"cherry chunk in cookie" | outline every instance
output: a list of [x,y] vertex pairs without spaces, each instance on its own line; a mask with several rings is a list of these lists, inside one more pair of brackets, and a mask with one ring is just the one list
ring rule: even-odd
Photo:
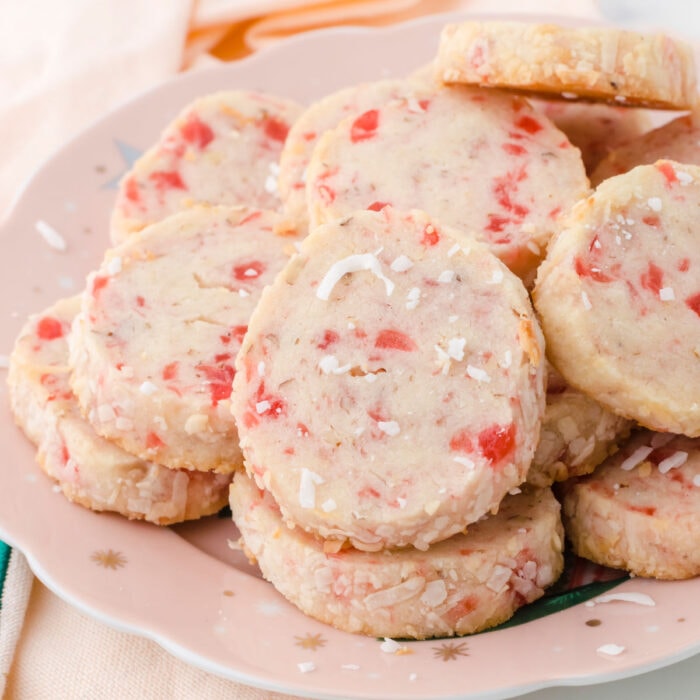
[[544,407],[545,373],[542,338],[523,284],[481,242],[439,224],[420,211],[400,213],[389,206],[380,212],[361,211],[318,228],[302,244],[301,250],[260,299],[237,359],[232,402],[248,472],[276,498],[284,519],[331,539],[348,539],[359,549],[370,550],[410,544],[422,549],[457,532],[498,506],[505,494],[524,480],[535,448]]

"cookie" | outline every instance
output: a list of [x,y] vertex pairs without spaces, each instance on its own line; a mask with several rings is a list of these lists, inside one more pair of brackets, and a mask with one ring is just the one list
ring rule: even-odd
[[[647,111],[642,109],[633,109],[602,103],[588,103],[576,101],[546,100],[537,100],[532,103],[543,112],[567,136],[571,143],[580,150],[586,172],[591,173],[601,161],[607,157],[617,148],[629,141],[637,138],[651,128],[651,120]],[[649,162],[653,162],[658,158],[654,158]]]
[[279,193],[284,203],[284,214],[289,225],[303,231],[307,230],[309,225],[306,197],[306,170],[315,145],[324,132],[333,128],[346,117],[379,107],[394,99],[412,100],[417,106],[419,85],[424,85],[432,74],[432,65],[421,70],[414,80],[385,80],[351,86],[326,96],[308,107],[291,127],[280,157],[278,184]]
[[426,552],[408,548],[369,553],[350,548],[327,551],[323,542],[300,530],[286,527],[273,498],[242,473],[238,473],[231,486],[230,505],[246,553],[258,563],[264,576],[280,593],[307,614],[344,631],[383,637],[422,638],[478,632],[507,620],[519,607],[536,599],[560,576],[563,564],[562,550],[563,538],[559,505],[548,488],[506,497],[497,515],[490,516],[469,527],[468,532],[431,546]]
[[246,91],[225,91],[202,97],[187,106],[174,121],[165,128],[157,143],[139,158],[128,173],[121,180],[111,219],[110,235],[113,243],[120,242],[130,234],[196,203],[230,205],[243,205],[275,210],[281,205],[276,185],[279,157],[289,129],[303,108],[293,101],[262,93]]
[[570,99],[580,98],[667,109],[689,109],[696,101],[696,80],[692,48],[685,43],[662,34],[646,34],[610,27],[567,27],[550,24],[470,21],[446,25],[442,30],[436,61],[436,72],[444,82],[519,90],[540,95],[562,95]]
[[456,87],[439,89],[418,101],[393,102],[346,119],[319,140],[307,169],[307,196],[312,227],[361,209],[377,210],[389,204],[398,209],[421,209],[444,223],[484,239],[513,272],[529,280],[557,226],[558,217],[589,191],[580,153],[548,119],[538,113],[522,98],[476,89]]
[[700,529],[700,440],[669,434],[655,433],[645,430],[638,433],[590,476],[564,484],[563,512],[567,534],[577,554],[603,565],[626,570],[637,576],[665,579],[683,579],[700,575],[700,551],[698,536]]
[[93,510],[117,512],[131,519],[141,519],[162,525],[194,519],[217,512],[227,503],[230,476],[169,469],[155,463],[137,459],[96,434],[80,413],[77,402],[70,388],[67,339],[72,321],[80,307],[80,297],[73,297],[58,302],[42,313],[31,317],[22,329],[11,354],[8,380],[11,405],[17,423],[38,447],[37,459],[44,472],[55,481],[69,500]]
[[605,408],[592,398],[570,387],[550,364],[548,371],[546,405],[538,445],[527,478],[528,483],[542,487],[577,476],[589,474],[608,456],[616,451],[618,444],[626,440],[634,423]]
[[73,389],[83,410],[97,432],[138,457],[177,468],[231,472],[242,465],[235,425],[229,409],[235,358],[250,315],[264,286],[270,283],[287,260],[294,239],[273,233],[278,217],[271,212],[243,207],[198,207],[169,217],[108,252],[100,268],[89,275],[80,313],[76,319],[70,339]]
[[336,222],[319,227],[302,242],[301,251],[264,293],[254,313],[237,359],[232,402],[248,473],[278,501],[285,519],[329,539],[347,539],[364,551],[411,544],[420,549],[454,534],[497,507],[504,495],[524,480],[534,452],[544,405],[543,341],[524,286],[485,246],[436,222],[420,211],[401,213],[388,206],[380,212],[361,211]]
[[700,382],[700,282],[698,276],[700,257],[694,221],[700,202],[700,167],[659,160],[603,182],[593,195],[575,206],[562,231],[550,245],[548,255],[538,272],[534,295],[547,341],[547,356],[568,382],[613,411],[654,430],[683,433],[692,437],[700,435],[700,404],[696,390]]
[[700,112],[694,112],[677,118],[613,150],[598,165],[591,175],[592,183],[596,186],[609,177],[624,173],[639,165],[652,164],[660,159],[668,159],[684,163],[700,164]]

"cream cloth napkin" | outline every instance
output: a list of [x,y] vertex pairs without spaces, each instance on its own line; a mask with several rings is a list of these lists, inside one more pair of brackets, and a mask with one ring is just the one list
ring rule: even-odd
[[[350,0],[312,4],[294,0],[170,0],[166,3],[137,0],[25,0],[3,3],[0,48],[0,221],[4,218],[27,177],[57,148],[109,109],[178,72],[217,60],[233,60],[302,30],[346,23],[370,25],[388,24],[424,14],[457,10],[485,13],[513,12],[600,18],[593,0],[434,0]],[[99,698],[138,699],[240,698],[253,700],[287,697],[223,680],[182,663],[149,640],[112,629],[78,611],[52,594],[32,575],[23,556],[16,549],[11,553],[0,609],[0,696],[10,699]]]

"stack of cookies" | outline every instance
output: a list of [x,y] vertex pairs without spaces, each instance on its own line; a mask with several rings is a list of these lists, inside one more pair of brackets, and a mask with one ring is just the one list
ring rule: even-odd
[[[674,578],[699,575],[700,451],[700,285],[696,271],[700,258],[691,223],[700,205],[700,173],[695,116],[683,116],[652,132],[647,109],[688,110],[697,97],[690,49],[664,36],[518,23],[470,22],[445,27],[434,64],[405,78],[349,87],[305,108],[274,96],[237,92],[207,96],[187,107],[122,181],[111,222],[112,247],[82,294],[29,321],[13,353],[10,379],[17,421],[39,446],[40,462],[73,501],[163,523],[214,512],[228,496],[242,546],[268,580],[302,611],[345,630],[380,636],[418,638],[476,632],[504,621],[556,581],[563,569],[564,527],[576,554],[641,575]],[[189,496],[171,485],[184,478]]]
[[113,215],[111,234],[115,247],[107,251],[100,267],[88,277],[85,292],[27,320],[11,356],[9,379],[12,408],[18,423],[38,448],[38,461],[69,499],[95,510],[116,512],[130,518],[168,524],[216,513],[227,504],[231,474],[243,464],[229,402],[235,357],[262,288],[272,281],[294,250],[293,235],[279,236],[278,215],[261,207],[277,207],[276,189],[266,186],[277,162],[289,125],[301,109],[296,104],[255,93],[231,92],[212,95],[187,107],[122,183],[120,198]]

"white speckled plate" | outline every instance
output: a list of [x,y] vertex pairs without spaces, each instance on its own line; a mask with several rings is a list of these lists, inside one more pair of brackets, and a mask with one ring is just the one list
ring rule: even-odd
[[[4,454],[0,470],[0,537],[24,551],[36,575],[58,595],[111,625],[152,638],[183,660],[225,677],[279,691],[326,698],[503,698],[545,686],[595,683],[638,673],[677,661],[700,650],[700,579],[672,584],[628,579],[613,591],[645,593],[655,601],[654,607],[619,601],[592,606],[582,603],[527,623],[468,638],[407,643],[407,653],[395,655],[381,651],[379,640],[345,634],[307,618],[286,602],[225,541],[238,535],[229,519],[215,518],[171,529],[130,522],[115,515],[93,513],[65,501],[35,465],[33,449],[11,422],[3,381],[0,404],[0,439]],[[86,272],[98,263],[108,242],[107,223],[116,181],[137,154],[153,142],[163,125],[194,97],[225,87],[255,88],[306,101],[349,83],[406,73],[422,65],[433,55],[440,26],[453,17],[436,16],[405,25],[381,30],[340,29],[303,35],[239,63],[183,76],[144,95],[102,119],[57,153],[31,180],[1,232],[0,354],[7,354],[25,316],[81,289]],[[48,243],[39,230],[57,232],[68,248],[62,252]],[[606,655],[596,650],[611,643],[625,649],[617,655]],[[314,670],[303,673],[298,666],[312,661]]]

